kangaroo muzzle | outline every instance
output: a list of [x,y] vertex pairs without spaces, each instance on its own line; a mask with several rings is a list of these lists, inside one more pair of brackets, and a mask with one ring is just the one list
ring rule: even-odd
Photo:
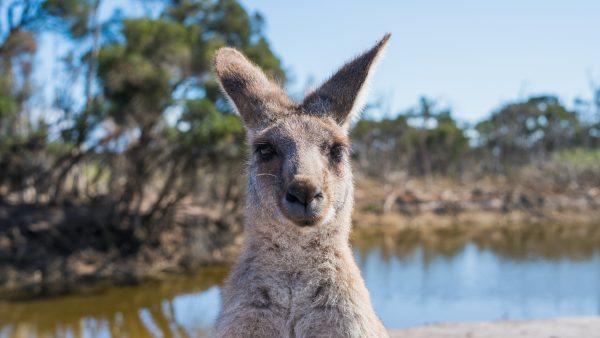
[[322,218],[325,204],[325,197],[320,185],[315,180],[304,177],[298,177],[291,181],[287,188],[281,205],[284,215],[295,223],[300,226],[310,226],[316,224]]

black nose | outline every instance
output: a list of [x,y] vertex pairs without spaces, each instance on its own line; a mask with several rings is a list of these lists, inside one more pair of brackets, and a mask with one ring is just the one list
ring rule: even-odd
[[291,203],[300,204],[306,206],[312,202],[313,200],[323,198],[323,195],[321,189],[314,185],[301,182],[293,182],[288,188],[285,198],[287,202]]

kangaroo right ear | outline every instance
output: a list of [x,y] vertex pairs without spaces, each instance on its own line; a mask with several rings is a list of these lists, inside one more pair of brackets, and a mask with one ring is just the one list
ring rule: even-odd
[[390,34],[386,34],[374,47],[346,64],[322,85],[316,90],[308,95],[304,100],[301,107],[303,111],[309,114],[320,116],[327,116],[332,118],[343,127],[347,128],[350,121],[363,108],[366,88],[369,76],[372,72],[390,37]]
[[283,89],[269,80],[262,70],[247,59],[243,54],[232,48],[222,48],[217,51],[214,61],[214,69],[221,87],[243,119],[247,128],[251,130],[261,129],[272,123],[278,115],[290,112],[293,104]]

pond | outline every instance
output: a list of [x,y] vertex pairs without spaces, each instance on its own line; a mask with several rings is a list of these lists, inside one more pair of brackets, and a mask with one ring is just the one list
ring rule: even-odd
[[[565,241],[558,237],[514,235],[496,241],[480,240],[461,240],[413,241],[407,234],[381,235],[374,234],[362,235],[354,235],[354,252],[376,309],[387,327],[398,328],[441,322],[455,322],[512,319],[532,319],[565,316],[600,315],[600,246],[596,243]],[[216,318],[220,304],[220,284],[227,272],[227,268],[207,268],[189,276],[181,276],[135,286],[115,287],[97,292],[18,302],[0,302],[0,337],[203,337]]]

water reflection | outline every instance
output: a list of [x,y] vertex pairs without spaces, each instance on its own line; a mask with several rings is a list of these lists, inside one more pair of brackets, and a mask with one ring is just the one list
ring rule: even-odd
[[92,294],[74,295],[31,301],[0,303],[0,337],[158,337],[203,337],[215,318],[220,305],[218,284],[222,281],[227,272],[227,268],[206,268],[193,275],[176,277],[160,282],[149,283],[139,286],[118,287]]
[[381,251],[383,260],[397,259],[406,260],[418,249],[422,250],[425,263],[439,256],[451,258],[461,253],[467,244],[472,243],[482,250],[490,251],[504,258],[520,260],[529,259],[560,260],[565,258],[576,261],[588,259],[600,250],[600,222],[597,226],[587,225],[563,225],[550,223],[541,224],[494,226],[483,230],[472,225],[457,225],[433,229],[422,229],[418,228],[398,230],[381,229],[365,230],[353,233],[353,243],[358,255],[362,257],[376,249]]
[[[436,322],[539,318],[561,316],[600,315],[600,227],[583,229],[573,226],[567,231],[551,225],[496,228],[474,234],[458,226],[426,232],[418,230],[378,233],[372,231],[356,233],[353,238],[355,254],[377,310],[387,327],[404,327]],[[149,283],[139,286],[113,288],[99,292],[20,302],[0,302],[0,338],[41,337],[201,337],[206,335],[216,317],[220,304],[220,284],[227,272],[227,268],[208,268],[190,276],[171,278],[162,282]]]

